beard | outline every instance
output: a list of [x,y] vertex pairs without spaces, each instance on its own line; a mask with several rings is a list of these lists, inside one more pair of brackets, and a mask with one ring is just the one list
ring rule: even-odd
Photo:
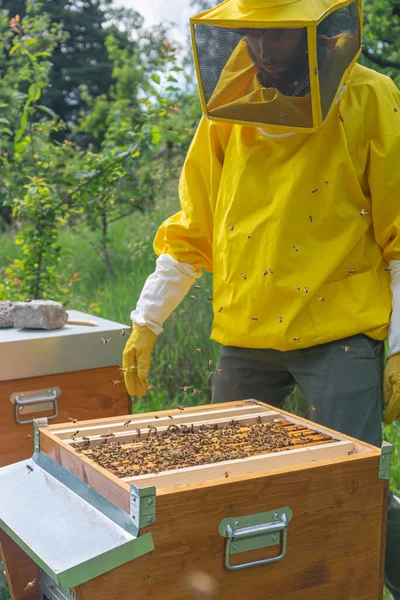
[[[297,83],[305,80],[309,73],[308,54],[307,50],[308,48],[307,36],[306,35],[293,52],[292,59],[283,59],[281,64],[285,68],[273,74],[267,71],[257,58],[246,40],[247,50],[250,57],[258,69],[258,77],[259,81],[263,87],[272,87],[277,89],[282,93],[288,95],[295,89]],[[272,64],[280,65],[276,61]],[[309,83],[307,86],[307,93],[309,90]]]

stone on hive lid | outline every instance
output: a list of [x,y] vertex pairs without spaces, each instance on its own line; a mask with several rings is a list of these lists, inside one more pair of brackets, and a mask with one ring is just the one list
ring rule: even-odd
[[12,315],[12,311],[13,303],[9,301],[2,301],[0,304],[0,328],[13,327],[14,323]]
[[19,302],[14,304],[13,310],[14,328],[21,328],[42,329],[49,330],[58,329],[64,326],[68,319],[68,315],[62,305],[58,302],[41,300],[33,300],[28,302]]

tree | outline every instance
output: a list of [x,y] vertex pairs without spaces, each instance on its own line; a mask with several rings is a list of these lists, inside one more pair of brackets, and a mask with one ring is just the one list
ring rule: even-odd
[[[133,10],[113,9],[112,0],[46,0],[41,7],[42,11],[49,15],[50,22],[61,25],[66,34],[55,49],[52,58],[53,65],[50,84],[43,95],[42,102],[57,114],[68,126],[75,122],[80,112],[87,108],[80,94],[80,86],[84,84],[92,97],[106,94],[112,82],[112,63],[108,55],[105,43],[106,37],[112,33],[122,47],[135,47],[136,39],[143,28],[143,18]],[[8,10],[11,18],[19,15],[22,19],[26,14],[27,0],[2,0],[2,8]],[[119,24],[129,22],[129,29],[122,29]]]
[[365,0],[364,13],[363,60],[364,64],[384,73],[394,79],[399,86],[400,84],[400,0]]

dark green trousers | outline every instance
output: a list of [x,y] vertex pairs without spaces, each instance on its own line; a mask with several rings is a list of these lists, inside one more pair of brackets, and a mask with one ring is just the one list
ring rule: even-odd
[[[218,367],[222,371],[214,375],[212,401],[218,403],[253,398],[282,409],[284,401],[298,383],[310,409],[310,420],[379,447],[382,442],[384,343],[361,334],[340,340],[308,348],[284,352],[271,349],[251,349],[228,346],[223,347]],[[400,501],[390,493],[388,512],[388,525],[385,572],[385,582],[396,600],[400,600]]]

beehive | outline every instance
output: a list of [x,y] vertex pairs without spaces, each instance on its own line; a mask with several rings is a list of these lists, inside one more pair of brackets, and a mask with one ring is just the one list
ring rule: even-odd
[[[245,401],[135,415],[40,427],[40,450],[124,511],[132,514],[132,488],[140,491],[149,502],[146,523],[141,522],[140,535],[151,532],[155,547],[153,551],[80,585],[71,592],[80,600],[139,600],[146,598],[169,600],[189,600],[197,597],[193,589],[202,581],[209,590],[204,598],[225,600],[280,598],[287,600],[316,600],[325,597],[334,600],[376,600],[383,597],[383,570],[388,482],[382,478],[382,450],[261,403]],[[12,572],[12,558],[9,552],[9,568]],[[28,563],[19,556],[18,564]]]

